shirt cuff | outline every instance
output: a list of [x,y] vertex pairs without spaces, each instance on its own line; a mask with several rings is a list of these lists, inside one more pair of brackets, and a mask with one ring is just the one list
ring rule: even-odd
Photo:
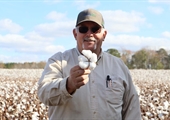
[[[68,77],[65,78],[60,82],[61,90],[66,97],[72,97],[72,95],[68,93],[67,88],[66,90],[66,85]],[[74,93],[73,92],[73,94],[74,94]]]

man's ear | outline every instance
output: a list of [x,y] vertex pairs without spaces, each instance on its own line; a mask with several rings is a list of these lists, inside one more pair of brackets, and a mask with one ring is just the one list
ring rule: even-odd
[[75,38],[76,40],[77,35],[77,31],[75,27],[73,30],[74,39]]
[[103,41],[104,41],[107,34],[107,30],[103,28],[102,30],[103,36]]

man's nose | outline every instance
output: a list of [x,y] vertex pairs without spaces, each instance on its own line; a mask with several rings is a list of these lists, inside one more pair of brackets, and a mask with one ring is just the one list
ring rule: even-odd
[[89,36],[93,35],[93,31],[92,33],[91,28],[89,28],[87,32],[87,35],[91,35]]

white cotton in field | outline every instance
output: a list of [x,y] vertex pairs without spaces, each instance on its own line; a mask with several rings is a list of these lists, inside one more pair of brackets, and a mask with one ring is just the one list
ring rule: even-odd
[[78,61],[83,61],[87,62],[88,60],[85,56],[81,55],[78,56]]
[[92,70],[96,67],[96,63],[92,62],[90,62],[90,64],[89,69]]
[[10,107],[9,105],[8,110],[9,113],[13,111],[13,109],[11,105]]
[[82,50],[82,54],[85,55],[89,60],[91,58],[92,52],[89,50]]
[[89,62],[85,62],[81,61],[80,60],[79,65],[82,69],[86,69],[89,65]]
[[169,106],[170,105],[167,100],[163,103],[164,105],[164,107],[167,111]]
[[94,53],[92,53],[90,60],[90,61],[95,63],[96,61],[97,63],[97,55]]
[[39,120],[39,116],[40,116],[38,112],[33,112],[32,115],[32,119],[35,120]]

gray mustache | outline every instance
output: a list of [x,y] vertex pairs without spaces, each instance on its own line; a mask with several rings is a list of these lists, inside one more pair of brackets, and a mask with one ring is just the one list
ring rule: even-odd
[[87,37],[83,39],[86,41],[92,41],[96,42],[97,40],[94,38],[89,38]]

